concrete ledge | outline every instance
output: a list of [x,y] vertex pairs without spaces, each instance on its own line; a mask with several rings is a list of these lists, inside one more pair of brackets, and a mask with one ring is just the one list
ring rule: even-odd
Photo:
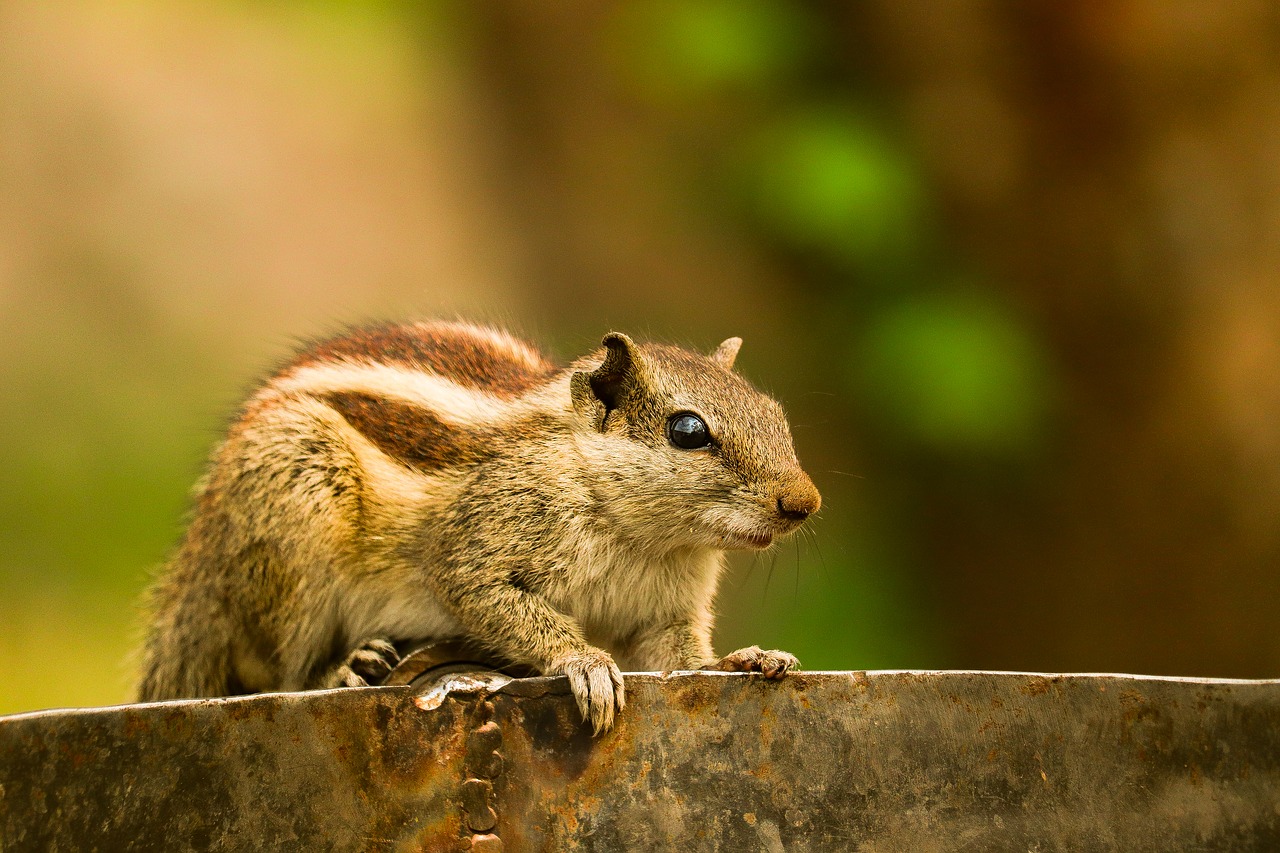
[[744,851],[1125,850],[1280,850],[1280,682],[961,672],[798,673],[777,684],[749,675],[706,673],[626,675],[629,702],[615,730],[595,740],[581,724],[564,679],[455,678],[448,688],[384,687],[36,713],[0,718],[0,850],[101,850],[250,849],[623,851],[661,849]]

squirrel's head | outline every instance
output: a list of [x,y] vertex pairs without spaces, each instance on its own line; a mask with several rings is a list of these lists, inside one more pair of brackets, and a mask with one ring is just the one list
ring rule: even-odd
[[797,460],[785,414],[778,402],[758,391],[731,369],[742,340],[730,337],[708,356],[661,344],[637,344],[624,334],[612,333],[603,338],[604,351],[577,362],[570,389],[585,459],[597,472],[596,486],[611,521],[630,537],[655,544],[722,549],[765,548],[776,538],[791,532],[820,507],[820,494]]

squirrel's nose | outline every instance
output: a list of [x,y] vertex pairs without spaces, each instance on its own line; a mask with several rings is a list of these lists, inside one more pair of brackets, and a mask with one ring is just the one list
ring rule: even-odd
[[807,479],[780,492],[777,498],[777,510],[780,516],[788,520],[802,521],[819,509],[821,502],[820,496],[813,484]]

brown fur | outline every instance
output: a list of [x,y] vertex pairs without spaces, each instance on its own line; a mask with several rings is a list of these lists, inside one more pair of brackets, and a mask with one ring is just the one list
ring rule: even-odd
[[517,359],[495,348],[487,341],[457,333],[463,324],[435,323],[374,326],[354,330],[344,335],[314,344],[295,357],[289,368],[343,360],[374,360],[378,363],[434,372],[470,387],[505,396],[514,396],[547,379],[555,368],[530,347],[528,360]]
[[[729,339],[709,357],[611,334],[603,349],[559,371],[528,347],[499,332],[455,323],[422,323],[363,330],[311,347],[263,385],[247,404],[218,450],[199,492],[191,525],[152,592],[153,623],[145,646],[140,700],[362,684],[386,670],[391,643],[463,635],[510,659],[568,677],[583,713],[600,732],[624,702],[623,682],[613,656],[635,669],[747,668],[780,678],[795,661],[789,654],[750,648],[718,660],[711,650],[712,604],[724,549],[765,547],[819,508],[819,495],[796,461],[783,410],[730,369],[740,341]],[[694,412],[708,424],[713,443],[693,451],[676,448],[666,436],[670,417]]]
[[496,454],[502,436],[494,430],[466,430],[446,424],[427,409],[358,392],[338,392],[324,395],[321,399],[341,414],[349,424],[388,456],[425,472],[446,467],[471,465]]

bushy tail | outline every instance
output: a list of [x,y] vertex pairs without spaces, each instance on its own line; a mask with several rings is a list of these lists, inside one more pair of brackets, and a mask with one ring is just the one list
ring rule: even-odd
[[135,700],[142,702],[230,695],[238,692],[231,683],[230,650],[232,631],[226,609],[216,597],[210,595],[197,584],[184,583],[169,570],[151,589],[148,602],[151,619],[141,652],[140,675]]

